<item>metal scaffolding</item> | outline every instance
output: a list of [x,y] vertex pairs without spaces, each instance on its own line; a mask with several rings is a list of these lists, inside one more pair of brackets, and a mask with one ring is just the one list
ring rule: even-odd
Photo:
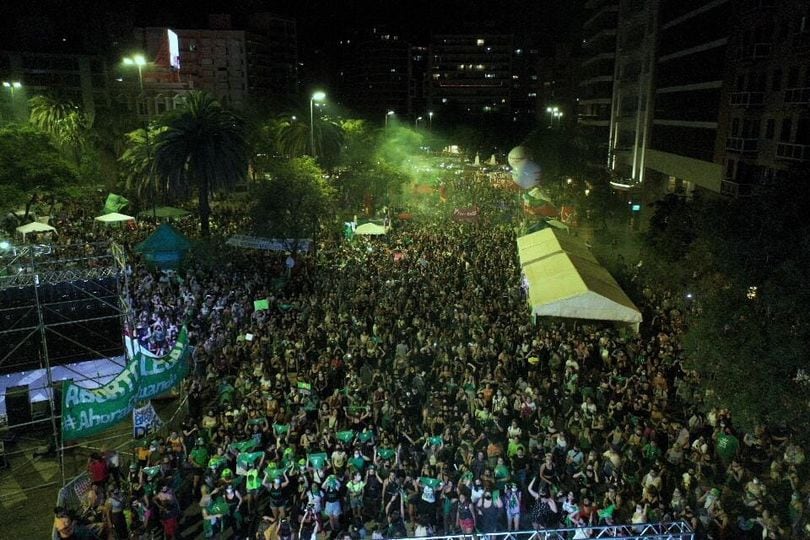
[[[124,368],[120,359],[125,353],[123,330],[131,321],[131,310],[127,295],[126,255],[122,247],[114,242],[60,246],[47,244],[12,247],[0,253],[0,297],[3,301],[0,311],[0,337],[7,349],[0,351],[0,371],[44,369],[47,382],[48,417],[8,426],[18,428],[50,421],[63,486],[65,482],[64,443],[61,439],[57,399],[52,374],[54,355],[62,354],[61,348],[70,348],[75,357],[80,350],[84,359],[107,359]],[[63,367],[78,376],[74,381],[101,383],[96,377],[87,376],[62,363]],[[108,354],[115,349],[117,355]]]
[[460,534],[437,536],[420,537],[421,540],[567,540],[578,538],[624,540],[694,540],[694,533],[689,525],[684,521],[662,523],[625,524],[572,527],[490,533]]

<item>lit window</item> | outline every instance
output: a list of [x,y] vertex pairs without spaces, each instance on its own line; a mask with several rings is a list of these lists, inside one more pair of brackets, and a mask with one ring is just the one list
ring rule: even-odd
[[488,46],[487,48],[486,46],[486,51],[488,52],[492,52],[492,47]]
[[478,46],[482,46],[485,44],[485,40],[480,38],[476,40],[477,47]]
[[528,97],[536,97],[537,95],[537,93],[535,92],[529,92],[528,95]]
[[483,64],[478,64],[476,67],[476,69],[481,70],[485,69]]
[[516,75],[512,75],[512,79],[516,79],[515,80],[519,79],[519,76],[515,74]]
[[484,106],[483,109],[484,112],[490,112],[492,109],[492,107],[488,106]]
[[437,73],[432,75],[433,79],[439,79],[441,75]]
[[462,70],[466,69],[465,68],[465,66],[466,65],[463,64],[459,65],[459,69]]
[[442,103],[447,103],[448,99],[446,98],[442,98]]
[[392,73],[396,73],[397,69],[396,71],[396,68],[391,68],[390,71]]

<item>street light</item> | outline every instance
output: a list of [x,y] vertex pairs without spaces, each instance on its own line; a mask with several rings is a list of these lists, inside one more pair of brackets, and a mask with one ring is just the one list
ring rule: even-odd
[[557,117],[557,113],[559,112],[559,108],[556,106],[550,106],[546,108],[546,112],[549,114],[550,118],[550,127],[553,127],[554,122],[554,118]]
[[18,81],[3,81],[2,83],[3,87],[8,88],[11,95],[11,99],[13,102],[15,90],[20,89],[23,85]]
[[144,56],[140,54],[137,54],[130,57],[124,57],[122,61],[124,65],[131,66],[133,65],[137,67],[139,80],[139,85],[141,93],[143,93],[143,86],[142,71],[143,67],[147,64],[146,60]]
[[423,118],[422,116],[418,116],[415,120],[415,128],[417,128],[418,130],[419,122],[424,119]]
[[325,92],[321,91],[317,91],[312,94],[310,101],[310,132],[311,154],[314,159],[316,156],[315,150],[314,131],[314,115],[313,111],[314,107],[314,102],[317,101],[319,102],[324,100],[326,96]]
[[563,113],[559,111],[555,111],[557,112],[554,112],[554,117],[557,118],[557,124],[559,128],[561,125],[561,118],[563,117]]
[[385,120],[384,124],[387,129],[388,126],[388,121],[391,116],[395,115],[395,111],[391,110],[390,110],[386,113],[384,121]]
[[434,113],[431,111],[429,111],[428,114],[429,121],[428,128],[430,131],[432,128],[432,120]]

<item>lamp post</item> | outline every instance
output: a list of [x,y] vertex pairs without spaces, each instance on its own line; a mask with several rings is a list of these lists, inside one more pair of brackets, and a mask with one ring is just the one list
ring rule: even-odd
[[434,114],[433,111],[429,111],[428,114],[428,129],[431,130],[432,130],[432,119]]
[[18,81],[3,81],[2,83],[3,87],[8,89],[10,93],[10,103],[11,119],[14,120],[17,116],[15,108],[15,90],[22,88],[22,84]]
[[123,64],[129,66],[136,66],[138,71],[139,83],[139,87],[142,94],[143,92],[143,83],[142,72],[143,66],[145,66],[147,62],[144,56],[140,54],[137,54],[130,57],[124,57],[122,60]]
[[316,156],[315,149],[314,126],[314,101],[322,102],[326,97],[325,92],[321,91],[317,91],[312,94],[310,101],[310,136],[311,154],[314,159]]
[[550,106],[546,108],[546,112],[549,114],[550,118],[550,127],[553,127],[554,123],[554,119],[559,111],[559,108],[556,106]]
[[415,120],[415,128],[417,128],[418,130],[419,122],[424,119],[423,118],[422,116],[418,116]]
[[557,126],[560,127],[561,127],[561,118],[563,117],[563,113],[561,111],[557,111],[555,112],[554,113],[554,117],[557,118]]
[[389,117],[395,115],[395,111],[391,110],[390,110],[386,113],[384,121],[385,120],[384,124],[387,129],[388,126]]

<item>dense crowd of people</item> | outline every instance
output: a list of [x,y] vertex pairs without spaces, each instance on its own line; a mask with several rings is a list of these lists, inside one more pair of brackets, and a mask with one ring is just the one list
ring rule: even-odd
[[[410,224],[381,239],[323,243],[311,254],[295,254],[291,279],[283,284],[286,254],[229,250],[221,267],[193,260],[175,275],[133,264],[130,295],[143,345],[156,352],[166,351],[182,325],[187,323],[194,348],[187,385],[189,417],[176,431],[136,447],[131,465],[120,470],[102,456],[92,456],[89,468],[93,485],[81,519],[60,508],[55,521],[63,539],[94,533],[118,538],[162,532],[166,538],[181,538],[201,520],[204,537],[290,539],[432,536],[570,527],[572,538],[591,538],[587,525],[607,525],[614,536],[640,534],[643,523],[685,520],[700,538],[808,538],[805,455],[786,426],[769,426],[742,433],[728,410],[702,412],[694,374],[684,369],[679,338],[686,322],[682,309],[668,293],[650,288],[638,300],[646,315],[640,334],[614,326],[532,321],[526,308],[512,230],[499,226]],[[269,309],[254,309],[256,299],[267,299]]]

